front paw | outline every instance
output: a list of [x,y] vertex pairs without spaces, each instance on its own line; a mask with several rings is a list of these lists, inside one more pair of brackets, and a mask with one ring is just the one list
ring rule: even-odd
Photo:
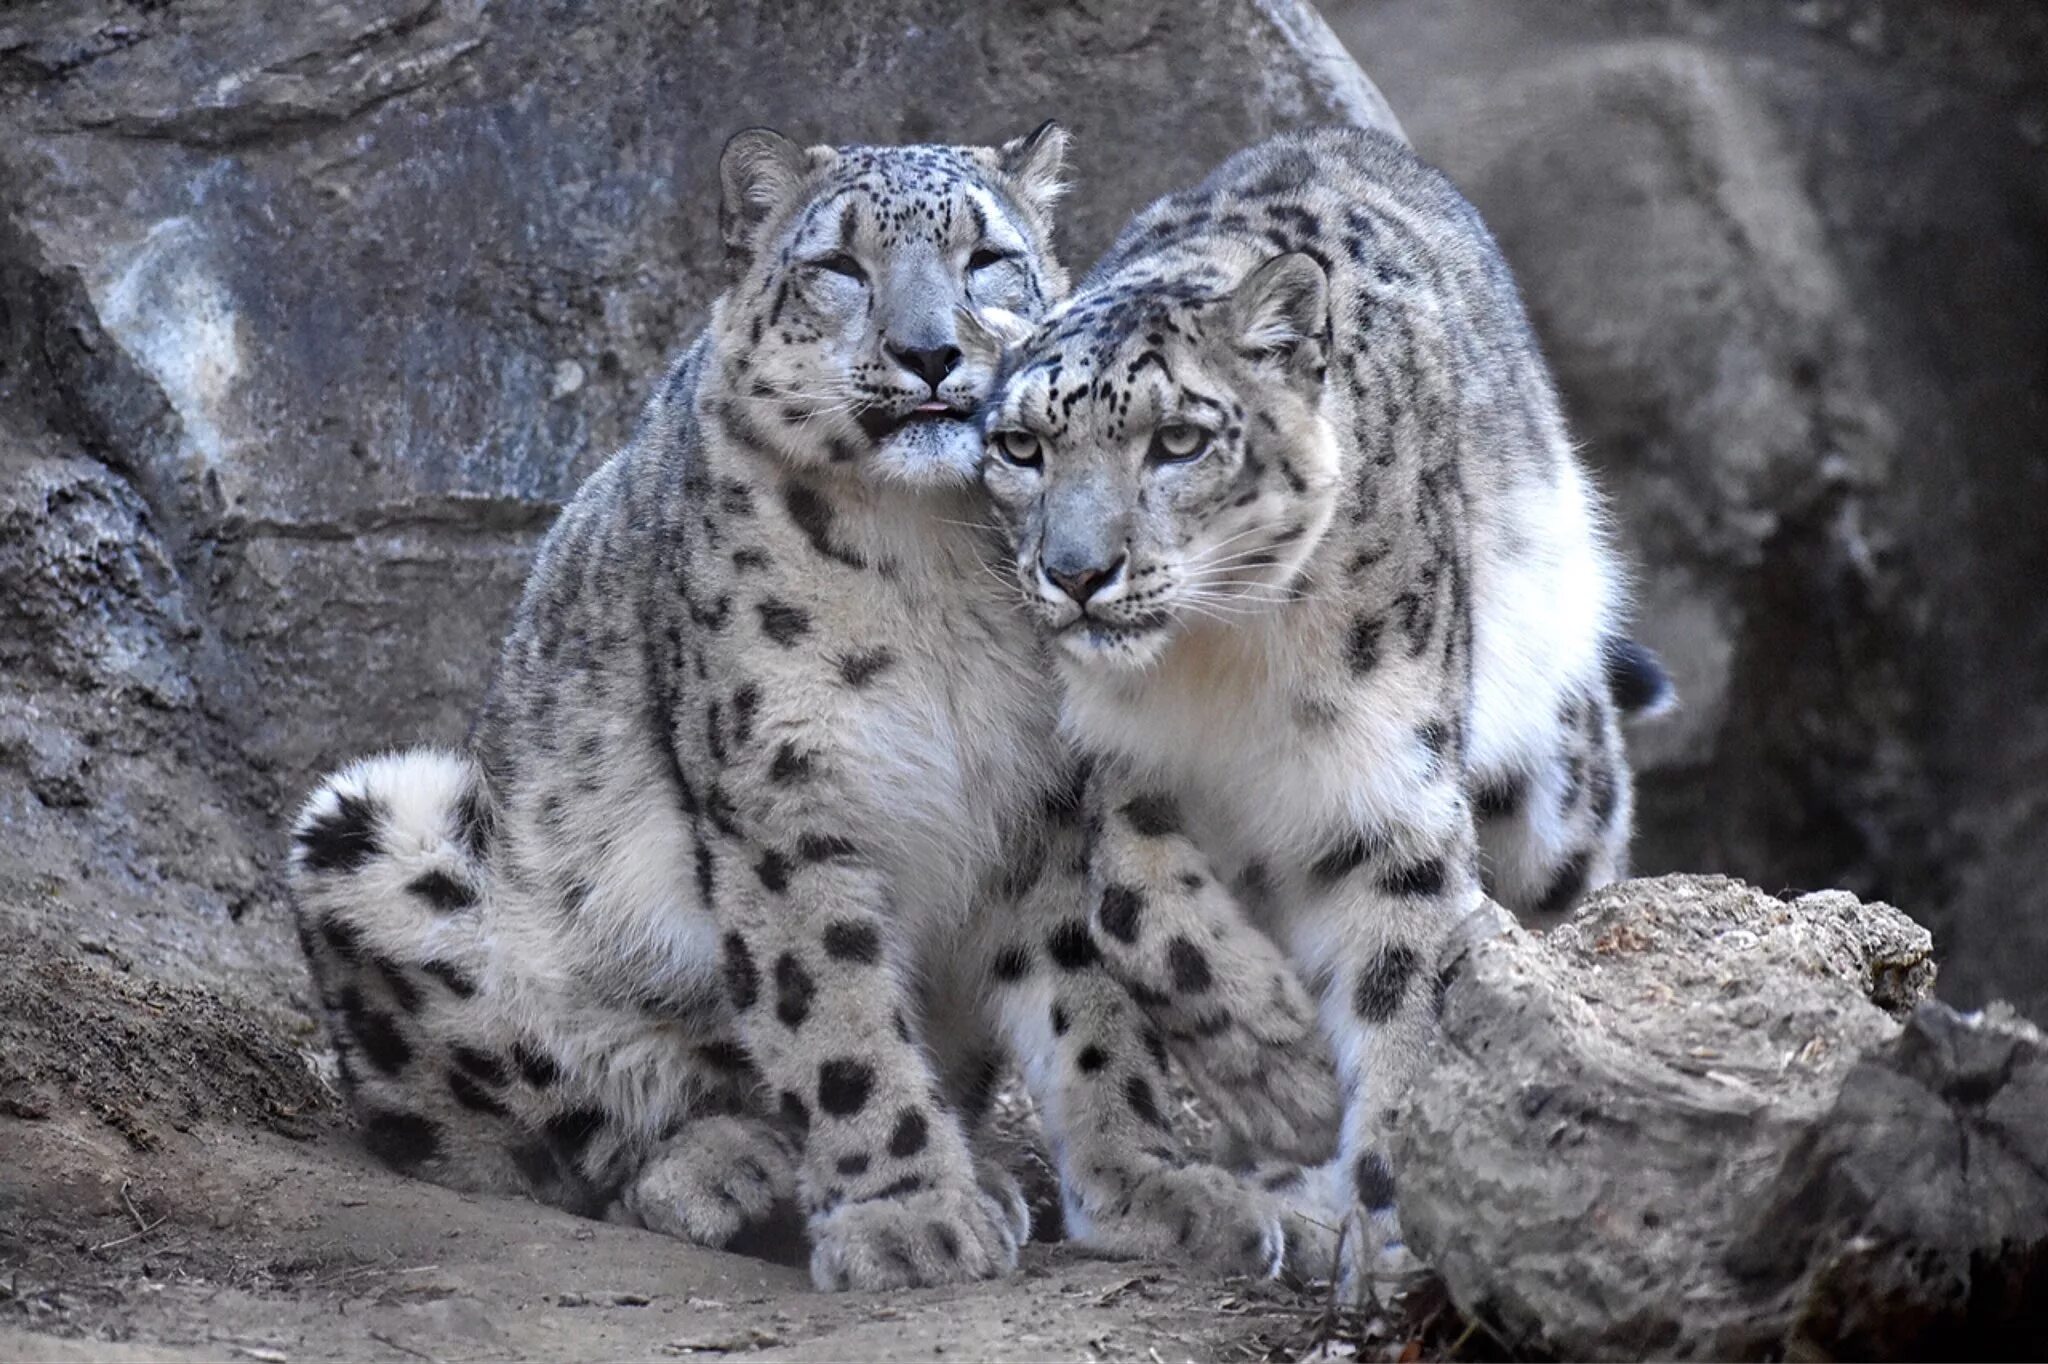
[[1321,1166],[1272,1165],[1259,1168],[1249,1178],[1280,1202],[1287,1238],[1286,1266],[1291,1274],[1303,1280],[1338,1280],[1340,1296],[1347,1302],[1381,1301],[1406,1289],[1424,1268],[1402,1241],[1397,1210],[1391,1203],[1369,1212],[1352,1199],[1351,1187],[1332,1162]]
[[823,1291],[869,1291],[958,1283],[995,1277],[1015,1268],[1021,1236],[1018,1219],[1023,1203],[1012,1180],[999,1197],[974,1184],[947,1184],[894,1197],[842,1204],[811,1218],[812,1280]]
[[1175,1166],[1159,1163],[1120,1170],[1096,1170],[1097,1189],[1069,1192],[1067,1214],[1070,1235],[1091,1249],[1118,1256],[1195,1261],[1214,1273],[1273,1277],[1282,1267],[1287,1241],[1279,1202],[1219,1167],[1204,1165]]
[[796,1180],[794,1162],[785,1140],[771,1125],[758,1119],[712,1115],[689,1122],[656,1152],[625,1192],[622,1201],[643,1227],[711,1248],[725,1246],[745,1225],[766,1219],[778,1203],[794,1199]]

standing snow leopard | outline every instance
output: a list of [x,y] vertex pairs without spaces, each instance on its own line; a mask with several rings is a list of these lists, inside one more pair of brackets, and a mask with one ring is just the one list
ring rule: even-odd
[[1393,1176],[1384,1157],[1387,1122],[1433,1031],[1429,977],[1449,928],[1488,894],[1535,919],[1554,915],[1625,869],[1631,800],[1616,705],[1655,701],[1665,684],[1654,658],[1620,637],[1621,577],[1506,265],[1470,203],[1393,138],[1333,129],[1281,137],[1231,158],[1199,185],[1142,211],[1076,293],[1013,355],[988,415],[984,482],[1013,531],[1014,563],[1030,607],[1056,642],[1068,730],[1095,760],[1090,786],[1093,928],[1102,951],[1200,1070],[1198,1022],[1256,956],[1203,950],[1249,917],[1313,987],[1347,1096],[1337,1159],[1275,1184],[1309,1220],[1336,1224],[1364,1212],[1352,1275],[1398,1245]]
[[[516,1190],[716,1246],[789,1198],[808,1214],[814,1279],[822,1288],[877,1288],[982,1278],[1013,1266],[1026,1217],[1013,1180],[973,1156],[970,1140],[1006,1045],[1020,1057],[1058,1153],[1070,1228],[1113,1250],[1160,1253],[1184,1244],[1225,1268],[1270,1268],[1282,1250],[1278,1205],[1217,1169],[1180,1163],[1159,1110],[1161,1048],[1095,952],[1084,921],[1077,804],[1054,731],[1056,697],[1042,643],[1003,585],[1002,547],[973,478],[981,445],[972,417],[992,386],[996,332],[1029,328],[1067,284],[1047,245],[1065,135],[1051,125],[1002,148],[809,148],[760,129],[737,135],[720,164],[732,285],[650,404],[635,439],[580,488],[541,548],[467,755],[417,751],[351,765],[314,792],[298,822],[290,871],[301,930],[352,1103],[372,1148],[391,1165],[460,1187]],[[1305,996],[1289,1032],[1313,1033]]]

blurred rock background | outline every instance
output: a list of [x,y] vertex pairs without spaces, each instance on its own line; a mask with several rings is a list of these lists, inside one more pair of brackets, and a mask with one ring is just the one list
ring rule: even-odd
[[286,1000],[303,989],[276,876],[282,822],[323,767],[378,745],[461,738],[534,542],[568,493],[625,434],[665,354],[690,334],[718,285],[714,159],[728,132],[761,121],[816,140],[995,139],[1058,115],[1078,138],[1065,254],[1084,267],[1132,209],[1270,130],[1376,112],[1376,94],[1336,48],[1333,30],[1383,90],[1419,148],[1468,189],[1506,246],[1641,578],[1641,634],[1674,665],[1686,709],[1642,731],[1641,870],[1725,870],[1775,890],[1840,886],[1900,904],[1935,930],[1944,996],[1965,1004],[1999,993],[2048,1015],[2048,13],[2026,0],[1490,0],[1359,0],[1324,7],[1222,0],[738,5],[725,0],[488,6],[473,0],[35,0],[0,10],[0,929],[73,943],[156,974]]

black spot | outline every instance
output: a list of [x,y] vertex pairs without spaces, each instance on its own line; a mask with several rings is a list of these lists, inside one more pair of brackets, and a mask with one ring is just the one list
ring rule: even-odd
[[1105,888],[1101,899],[1098,918],[1103,931],[1118,941],[1128,944],[1136,942],[1143,899],[1137,890],[1123,885],[1111,884]]
[[736,570],[747,571],[763,569],[769,566],[770,560],[765,551],[759,548],[749,547],[735,550],[730,558]]
[[877,648],[842,656],[839,661],[839,669],[842,679],[850,686],[856,689],[864,688],[879,675],[891,667],[895,661],[893,653],[885,648]]
[[1204,951],[1184,936],[1177,935],[1168,942],[1167,961],[1174,988],[1184,993],[1195,994],[1207,991],[1212,983],[1211,970]]
[[712,904],[715,887],[715,859],[708,842],[700,836],[695,842],[694,859],[697,884],[700,894],[700,905],[707,908]]
[[1142,1075],[1132,1075],[1126,1081],[1125,1094],[1127,1101],[1132,1109],[1143,1122],[1168,1130],[1169,1125],[1158,1106],[1152,1086]]
[[495,833],[495,813],[480,782],[472,782],[465,791],[457,807],[458,828],[462,842],[472,858],[480,862],[487,857],[491,841]]
[[874,922],[866,920],[835,920],[826,927],[822,936],[822,944],[828,957],[835,960],[871,965],[879,959],[881,946],[879,930]]
[[359,965],[364,959],[364,952],[359,931],[351,924],[336,916],[330,916],[320,923],[321,934],[331,949],[345,962]]
[[1397,1013],[1404,998],[1411,978],[1420,963],[1417,954],[1408,944],[1396,943],[1384,947],[1360,973],[1356,985],[1353,1002],[1356,1014],[1368,1024],[1385,1024]]
[[791,743],[785,742],[777,748],[772,762],[769,775],[771,780],[778,784],[791,784],[808,780],[812,775],[813,755],[798,749]]
[[1379,878],[1379,886],[1390,894],[1415,897],[1433,896],[1443,892],[1447,878],[1446,862],[1439,856],[1385,871]]
[[1022,944],[1012,943],[1001,949],[994,958],[991,969],[997,980],[1008,983],[1022,980],[1032,971],[1033,957],[1028,947]]
[[785,648],[791,647],[811,630],[811,618],[804,609],[773,599],[769,599],[756,604],[763,631],[772,641]]
[[922,1190],[927,1186],[927,1180],[921,1175],[912,1173],[904,1176],[880,1188],[860,1201],[865,1202],[889,1200],[904,1197]]
[[1536,912],[1541,915],[1558,915],[1569,909],[1583,892],[1588,878],[1590,858],[1588,853],[1582,851],[1574,855],[1564,863],[1536,907]]
[[463,1044],[456,1044],[452,1050],[452,1055],[458,1067],[477,1079],[494,1086],[503,1086],[509,1078],[503,1061],[480,1049]]
[[1094,1044],[1090,1044],[1083,1047],[1076,1057],[1076,1063],[1081,1072],[1090,1074],[1100,1071],[1108,1064],[1108,1057],[1101,1047]]
[[1419,727],[1417,731],[1418,740],[1428,753],[1433,761],[1440,761],[1452,748],[1453,728],[1440,720],[1432,720]]
[[834,1117],[845,1118],[858,1113],[867,1102],[873,1088],[874,1073],[870,1065],[856,1060],[841,1058],[824,1062],[819,1068],[818,1100],[821,1110]]
[[1526,779],[1518,774],[1508,774],[1498,778],[1487,780],[1478,786],[1473,797],[1476,815],[1483,820],[1508,818],[1517,814],[1526,798]]
[[928,1125],[924,1114],[916,1108],[905,1109],[898,1119],[887,1144],[890,1156],[900,1159],[908,1158],[917,1154],[926,1147],[928,1139]]
[[467,1109],[501,1117],[509,1115],[509,1109],[468,1075],[452,1069],[446,1076],[449,1090],[459,1104]]
[[1331,884],[1349,875],[1365,862],[1380,846],[1380,838],[1363,832],[1356,832],[1346,836],[1310,866],[1312,878],[1325,885]]
[[544,1088],[553,1084],[559,1075],[559,1069],[552,1057],[522,1041],[515,1044],[512,1050],[513,1061],[528,1084],[536,1088]]
[[809,1109],[803,1099],[795,1091],[783,1090],[780,1097],[780,1112],[785,1121],[800,1131],[808,1131],[811,1121]]
[[410,1171],[438,1155],[440,1147],[440,1129],[434,1122],[420,1115],[388,1111],[373,1111],[364,1120],[364,1143],[373,1155],[398,1171]]
[[477,988],[473,980],[458,968],[444,961],[435,960],[423,963],[420,968],[422,972],[438,980],[452,993],[458,997],[466,999],[474,996]]
[[1176,802],[1170,797],[1157,793],[1147,793],[1134,798],[1122,807],[1122,815],[1132,828],[1141,835],[1152,837],[1166,836],[1179,832],[1181,827],[1181,814]]
[[870,1168],[870,1156],[865,1153],[853,1153],[839,1158],[834,1167],[841,1176],[851,1178],[864,1174]]
[[1051,1027],[1055,1036],[1063,1036],[1070,1030],[1070,1018],[1063,1004],[1056,1001],[1051,1007],[1050,1016]]
[[1079,919],[1066,919],[1056,926],[1047,937],[1048,952],[1057,966],[1066,971],[1081,970],[1098,964],[1101,959],[1100,952],[1088,930],[1086,923]]
[[756,875],[765,889],[778,894],[787,890],[789,869],[788,859],[778,851],[770,849],[765,851],[755,866]]
[[[413,1058],[413,1048],[392,1016],[383,1012],[362,1007],[359,997],[344,1003],[349,1029],[360,1049],[376,1068],[387,1076],[397,1076]],[[348,1009],[347,1002],[352,1002],[356,1007]]]
[[1362,615],[1354,621],[1347,635],[1346,646],[1347,661],[1354,672],[1361,675],[1372,671],[1377,665],[1380,655],[1380,640],[1385,628],[1382,619]]
[[750,682],[734,690],[731,700],[732,724],[732,741],[735,746],[743,748],[750,744],[753,734],[753,726],[759,703],[759,687]]
[[1173,1002],[1170,996],[1153,988],[1141,981],[1131,981],[1126,986],[1127,994],[1143,1009],[1154,1012],[1171,1006]]
[[830,533],[835,516],[828,502],[812,488],[802,483],[790,483],[784,490],[785,507],[793,521],[819,555],[853,568],[867,568],[867,561],[858,554],[833,544]]
[[558,1156],[565,1162],[575,1160],[605,1126],[605,1116],[602,1110],[592,1107],[581,1107],[554,1115],[543,1124],[543,1133]]
[[935,1220],[928,1224],[934,1240],[941,1252],[948,1260],[955,1261],[960,1259],[961,1248],[957,1233],[948,1223]]
[[841,836],[812,833],[806,833],[799,836],[797,850],[799,858],[805,862],[813,863],[858,857],[860,848],[850,840]]
[[735,1009],[743,1013],[751,1009],[758,1000],[760,984],[759,974],[751,953],[743,937],[738,932],[728,932],[723,939],[723,974],[728,995]]
[[381,814],[379,804],[367,798],[344,794],[338,797],[336,808],[317,817],[295,835],[306,867],[310,871],[352,873],[381,852],[377,829]]
[[1142,1029],[1141,1040],[1156,1069],[1163,1074],[1168,1069],[1169,1057],[1165,1036],[1158,1028],[1148,1024]]
[[419,988],[398,964],[380,955],[372,956],[372,963],[385,984],[394,1001],[405,1014],[417,1014],[423,999]]
[[1182,889],[1191,893],[1200,891],[1206,882],[1206,878],[1201,873],[1195,872],[1188,872],[1180,875],[1177,879]]
[[698,1057],[706,1066],[726,1074],[744,1073],[750,1067],[747,1051],[738,1043],[729,1039],[721,1039],[698,1045],[695,1050]]
[[451,913],[474,906],[478,898],[474,889],[463,881],[441,870],[432,870],[418,876],[408,883],[407,889],[425,900],[438,912]]
[[807,1019],[816,990],[815,982],[793,953],[785,951],[778,957],[774,972],[777,995],[776,1008],[777,1017],[787,1027],[795,1029]]
[[1396,1197],[1394,1177],[1385,1159],[1376,1152],[1366,1152],[1359,1157],[1355,1172],[1358,1202],[1369,1212],[1380,1212],[1394,1207]]

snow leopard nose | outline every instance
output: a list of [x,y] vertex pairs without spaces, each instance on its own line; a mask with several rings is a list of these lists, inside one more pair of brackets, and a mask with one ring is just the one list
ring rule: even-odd
[[1085,606],[1089,600],[1115,581],[1123,569],[1127,556],[1120,554],[1105,567],[1084,563],[1051,562],[1041,558],[1040,570],[1048,579],[1079,605]]
[[936,392],[943,380],[950,375],[963,358],[959,347],[950,344],[924,347],[905,347],[890,341],[886,347],[889,354],[901,368],[923,379],[932,391]]

